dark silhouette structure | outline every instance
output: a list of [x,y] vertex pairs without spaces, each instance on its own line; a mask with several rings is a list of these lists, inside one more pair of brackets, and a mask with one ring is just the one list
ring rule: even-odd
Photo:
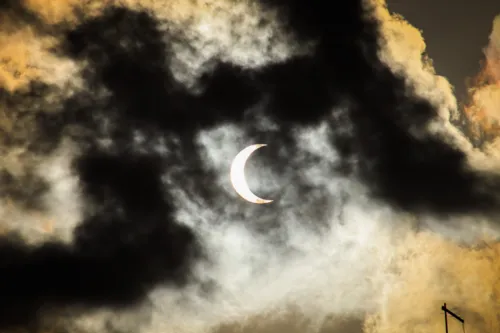
[[[450,310],[446,307],[446,303],[444,303],[444,305],[440,308],[444,311],[445,327],[446,333],[448,333],[448,327],[447,314],[449,314],[453,316],[455,318],[462,323],[462,327],[464,328],[464,319],[463,319],[459,316]],[[464,331],[465,333],[465,328]]]

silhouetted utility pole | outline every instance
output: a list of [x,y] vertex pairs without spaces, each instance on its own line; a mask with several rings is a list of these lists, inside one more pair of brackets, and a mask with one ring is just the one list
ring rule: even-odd
[[447,314],[449,314],[451,315],[459,321],[461,322],[463,327],[464,327],[464,319],[463,319],[456,314],[454,313],[446,307],[446,303],[444,303],[444,304],[441,308],[444,312],[445,325],[446,333],[448,333],[448,329]]

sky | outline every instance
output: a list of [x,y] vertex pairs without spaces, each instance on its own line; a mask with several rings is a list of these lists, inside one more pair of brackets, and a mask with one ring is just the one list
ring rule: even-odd
[[[467,333],[499,332],[500,328],[500,224],[500,15],[500,8],[470,2],[459,9],[435,2],[397,2],[386,7],[384,0],[339,0],[333,5],[323,0],[187,1],[124,0],[120,1],[28,0],[0,4],[0,314],[0,332],[163,333],[368,333],[435,332],[443,330],[442,303],[465,319]],[[272,203],[257,205],[241,199],[230,182],[231,161],[243,148],[256,143],[268,144],[253,154],[245,170],[250,189]],[[450,333],[462,332],[462,327],[450,319]],[[453,86],[465,96],[458,100]]]
[[402,15],[413,25],[422,31],[427,47],[427,52],[432,59],[435,67],[439,74],[445,76],[455,88],[457,97],[462,101],[466,95],[466,89],[465,80],[476,75],[480,69],[480,62],[484,57],[482,50],[488,42],[488,37],[492,28],[491,22],[500,11],[500,5],[497,1],[485,0],[479,4],[466,0],[453,1],[449,0],[440,0],[436,1],[428,0],[419,1],[415,0],[390,0],[386,2],[390,10]]

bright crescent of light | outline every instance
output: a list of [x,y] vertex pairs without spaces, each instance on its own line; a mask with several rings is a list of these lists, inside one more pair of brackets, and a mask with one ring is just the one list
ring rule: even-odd
[[244,199],[252,203],[259,204],[264,204],[272,202],[274,200],[268,200],[260,198],[253,193],[251,191],[248,186],[245,175],[245,166],[246,162],[253,152],[262,147],[266,146],[266,144],[255,144],[250,146],[249,146],[242,150],[238,154],[234,159],[231,166],[230,176],[231,182],[236,192]]

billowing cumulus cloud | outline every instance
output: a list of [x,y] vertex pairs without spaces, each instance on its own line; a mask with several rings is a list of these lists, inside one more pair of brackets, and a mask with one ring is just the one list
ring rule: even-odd
[[500,88],[499,84],[500,80],[500,15],[494,21],[492,31],[489,38],[490,42],[488,46],[484,49],[485,60],[482,64],[482,70],[472,82],[469,92],[470,96],[470,101],[465,109],[464,116],[465,123],[473,138],[476,142],[480,142],[484,145],[492,145],[494,151],[496,138],[498,135],[498,110],[500,98]]
[[[138,1],[106,2],[54,1],[49,4],[35,0],[2,5],[0,35],[0,150],[0,215],[2,231],[0,242],[0,323],[2,330],[85,332],[358,332],[375,333],[408,331],[427,332],[442,325],[439,307],[445,301],[467,319],[467,332],[497,331],[498,267],[497,243],[500,181],[494,148],[480,150],[468,129],[454,127],[449,119],[462,115],[447,80],[437,75],[425,55],[425,43],[420,33],[400,17],[389,14],[382,1],[343,1],[333,10],[325,1],[182,1],[174,2]],[[251,190],[274,203],[254,206],[240,199],[229,183],[230,162],[239,151],[252,143],[267,143],[249,162],[246,171]],[[485,52],[489,76],[494,77],[496,32]],[[485,100],[478,91],[473,103]]]

